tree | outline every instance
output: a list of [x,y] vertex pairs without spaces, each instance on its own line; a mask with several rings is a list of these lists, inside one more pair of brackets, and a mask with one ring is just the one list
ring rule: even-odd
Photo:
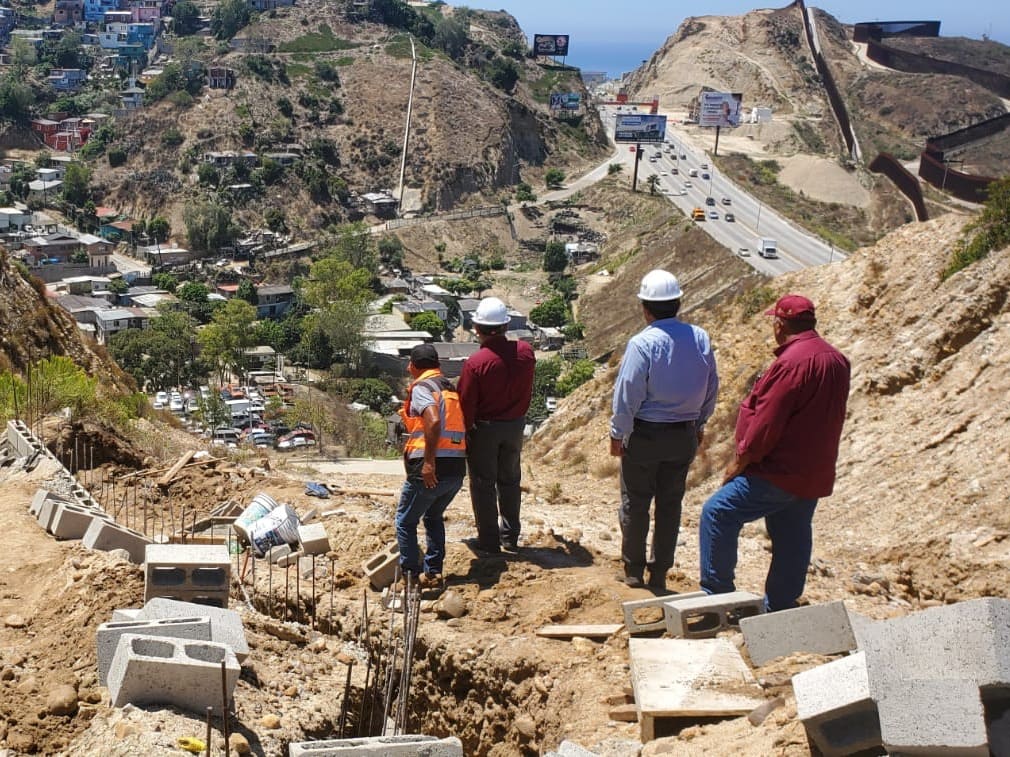
[[465,50],[469,42],[467,25],[452,17],[440,16],[436,18],[434,34],[432,40],[433,46],[440,48],[451,58],[455,60],[459,58]]
[[556,241],[547,242],[543,263],[543,270],[552,273],[563,271],[567,267],[568,259],[564,243]]
[[543,327],[558,327],[563,325],[567,321],[568,315],[568,310],[567,303],[559,296],[554,296],[532,309],[529,316],[530,320],[538,326]]
[[188,281],[177,288],[176,295],[180,301],[180,305],[183,311],[201,323],[206,323],[211,317],[214,307],[208,298],[209,290],[204,284],[194,281]]
[[77,30],[66,30],[53,49],[53,64],[59,68],[82,68],[82,35]]
[[535,202],[537,198],[530,185],[524,182],[520,182],[516,188],[516,202]]
[[550,168],[545,173],[545,183],[548,189],[553,189],[560,188],[565,178],[564,172],[556,168]]
[[62,185],[63,197],[65,201],[81,208],[89,199],[89,184],[91,175],[90,170],[83,162],[73,161],[67,165]]
[[359,360],[364,341],[361,335],[367,310],[363,304],[348,302],[333,302],[326,309],[314,312],[302,320],[302,337],[296,352],[300,356],[313,368],[330,368],[334,362],[355,363]]
[[394,235],[392,236],[382,237],[378,242],[377,248],[380,261],[389,267],[398,268],[403,267],[403,246],[399,238]]
[[562,396],[566,396],[577,388],[591,379],[595,372],[596,365],[593,361],[586,359],[580,359],[573,364],[557,381],[557,392]]
[[340,226],[338,230],[338,238],[330,253],[346,260],[355,268],[364,268],[373,273],[378,270],[378,266],[374,240],[366,224],[361,221]]
[[506,92],[511,92],[515,86],[519,78],[519,70],[514,61],[499,56],[495,56],[487,67],[487,76],[489,81],[496,87]]
[[35,96],[32,88],[21,79],[12,73],[5,76],[0,82],[0,118],[15,123],[27,123],[31,115],[31,109],[35,102]]
[[35,65],[37,58],[36,50],[33,44],[23,37],[14,37],[11,41],[9,47],[12,65],[20,69],[27,68]]
[[355,268],[345,260],[331,256],[318,261],[312,265],[309,276],[303,287],[303,296],[307,304],[324,311],[333,304],[341,301],[365,305],[374,295],[370,288],[371,275],[365,268]]
[[215,9],[211,18],[211,33],[219,40],[230,40],[241,29],[248,24],[251,17],[250,7],[246,0],[223,0]]
[[653,174],[648,177],[646,183],[649,189],[651,195],[657,194],[658,189],[660,182],[658,174]]
[[256,320],[256,309],[247,302],[238,298],[233,298],[215,312],[211,322],[198,332],[197,339],[200,345],[202,357],[216,370],[223,384],[227,372],[241,376],[246,371],[246,361],[245,350],[253,345],[254,330],[253,326]]
[[164,243],[168,240],[170,233],[170,224],[167,219],[161,216],[156,216],[147,223],[147,232],[154,241],[159,244]]
[[152,318],[149,329],[129,329],[116,333],[109,342],[110,353],[124,369],[133,376],[139,386],[153,388],[190,384],[197,378],[205,375],[199,362],[193,359],[195,339],[195,321],[183,312],[162,306],[157,317]]
[[232,421],[230,406],[226,405],[219,393],[211,392],[205,398],[202,394],[197,401],[198,412],[205,427],[212,429],[230,425]]
[[184,36],[193,34],[200,29],[200,8],[191,0],[181,0],[172,7],[173,31],[178,36]]
[[187,231],[187,238],[191,248],[204,252],[215,252],[221,247],[230,245],[238,233],[232,221],[232,214],[230,209],[214,201],[198,201],[193,203],[189,203],[184,207],[183,216]]
[[236,292],[236,297],[244,300],[254,306],[256,306],[258,301],[256,288],[250,280],[244,278],[240,283]]
[[212,187],[217,187],[220,181],[220,174],[217,168],[213,165],[209,163],[201,163],[197,169],[197,177],[200,184],[206,186]]
[[174,293],[178,286],[178,278],[172,274],[163,272],[159,273],[153,274],[152,281],[155,287],[162,289],[168,292]]
[[441,339],[441,336],[445,333],[446,325],[439,317],[432,312],[427,311],[415,315],[411,320],[410,324],[412,329],[418,331],[426,331],[431,334],[434,339]]
[[276,233],[281,233],[287,230],[286,215],[283,209],[273,207],[267,209],[264,214],[264,220],[268,229]]

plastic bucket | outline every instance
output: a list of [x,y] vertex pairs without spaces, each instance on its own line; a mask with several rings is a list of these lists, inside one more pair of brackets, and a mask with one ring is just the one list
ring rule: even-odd
[[264,517],[278,507],[278,503],[271,497],[264,493],[258,493],[233,523],[233,528],[240,542],[247,546],[250,542],[249,529],[256,521]]
[[270,548],[284,544],[293,544],[298,542],[298,531],[299,519],[294,510],[288,504],[283,504],[274,509],[267,515],[254,522],[249,530],[249,536],[254,554],[258,557],[263,557]]

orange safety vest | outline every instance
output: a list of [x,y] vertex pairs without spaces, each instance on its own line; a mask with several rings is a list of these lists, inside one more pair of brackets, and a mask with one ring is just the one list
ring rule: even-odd
[[404,404],[399,413],[408,435],[404,450],[404,456],[409,459],[423,458],[425,445],[423,421],[421,417],[409,415],[413,388],[419,384],[426,386],[432,393],[437,404],[441,426],[441,430],[436,457],[466,457],[466,434],[462,410],[458,393],[451,381],[442,375],[438,369],[431,369],[421,374],[409,387]]

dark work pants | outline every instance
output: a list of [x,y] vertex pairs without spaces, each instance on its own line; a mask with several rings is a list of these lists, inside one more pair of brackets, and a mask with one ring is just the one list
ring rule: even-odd
[[[621,460],[621,498],[620,521],[622,532],[622,557],[626,575],[642,578],[647,564],[653,576],[663,576],[673,565],[680,524],[682,499],[685,492],[688,469],[697,451],[697,432],[694,424],[655,424],[636,421],[634,430],[627,444],[625,453]],[[646,544],[650,519],[650,505],[655,501],[652,557],[646,560]]]
[[520,534],[520,507],[521,455],[525,417],[514,420],[479,423],[469,432],[467,440],[467,458],[471,498],[480,547],[497,552],[502,541],[516,544]]

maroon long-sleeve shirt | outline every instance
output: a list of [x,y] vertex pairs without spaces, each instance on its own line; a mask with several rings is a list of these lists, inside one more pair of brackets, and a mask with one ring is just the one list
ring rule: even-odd
[[458,388],[465,422],[468,429],[479,421],[494,421],[515,420],[526,415],[531,400],[534,376],[535,358],[532,348],[523,341],[510,341],[503,336],[496,336],[485,342],[480,349],[465,361],[458,384]]
[[850,363],[843,354],[812,330],[798,334],[775,350],[776,359],[758,380],[740,408],[736,429],[736,447],[738,456],[749,454],[751,461],[743,475],[755,475],[798,497],[817,498],[832,494],[835,477],[835,467],[846,409],[850,378]]

